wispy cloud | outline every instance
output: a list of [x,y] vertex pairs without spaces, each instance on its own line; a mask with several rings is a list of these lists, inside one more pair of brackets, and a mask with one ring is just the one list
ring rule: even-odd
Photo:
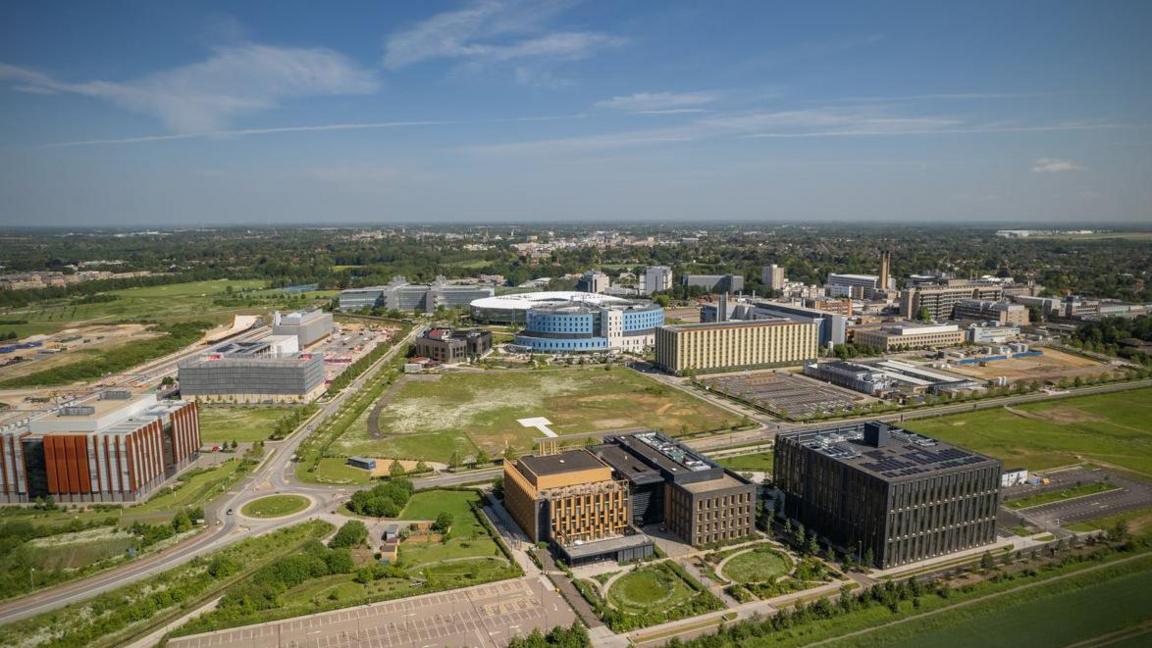
[[0,80],[12,81],[17,89],[28,92],[77,94],[108,101],[124,108],[158,118],[172,131],[183,133],[218,130],[238,115],[274,107],[284,100],[295,97],[373,93],[379,87],[375,76],[339,53],[326,49],[283,48],[256,44],[217,48],[207,60],[126,81],[105,81],[65,82],[40,72],[12,65],[0,65]]
[[386,69],[396,69],[431,60],[454,60],[471,65],[480,65],[518,61],[517,79],[531,81],[540,75],[531,73],[529,66],[538,67],[549,62],[579,60],[625,43],[624,38],[599,32],[550,30],[548,26],[552,19],[568,7],[571,2],[516,0],[481,0],[462,9],[437,14],[407,29],[394,33],[386,40],[383,64]]
[[1082,166],[1075,162],[1070,160],[1053,158],[1040,158],[1033,163],[1032,173],[1061,173],[1082,170]]
[[704,110],[698,107],[716,101],[716,96],[710,93],[695,92],[691,93],[656,92],[642,92],[624,96],[618,96],[599,101],[594,104],[596,108],[648,113],[662,113],[666,114],[691,111],[698,112]]
[[[1041,124],[983,123],[946,115],[905,115],[888,112],[875,106],[834,106],[806,109],[717,114],[669,128],[636,130],[576,137],[496,144],[469,148],[472,153],[503,155],[524,155],[602,150],[727,138],[752,138],[904,137],[1097,130],[1140,127],[1131,125],[1094,122],[1072,122]],[[1059,167],[1069,162],[1060,160],[1040,160],[1046,163],[1059,163],[1047,171],[1070,170]]]
[[228,129],[187,133],[137,136],[133,137],[82,140],[50,143],[40,148],[59,148],[104,145],[133,144],[202,139],[226,139],[239,137],[299,133],[335,131],[390,129],[403,128],[441,126],[450,126],[522,122],[553,121],[581,119],[587,116],[582,113],[573,114],[529,116],[490,119],[486,120],[419,120],[343,123],[244,129]]

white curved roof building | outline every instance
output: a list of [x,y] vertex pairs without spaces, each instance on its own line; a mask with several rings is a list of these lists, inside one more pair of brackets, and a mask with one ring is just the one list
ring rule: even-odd
[[549,304],[560,304],[571,302],[600,305],[623,305],[631,303],[631,300],[601,294],[573,291],[543,291],[503,295],[476,299],[469,304],[472,318],[478,322],[520,324],[525,322],[528,309],[534,307]]

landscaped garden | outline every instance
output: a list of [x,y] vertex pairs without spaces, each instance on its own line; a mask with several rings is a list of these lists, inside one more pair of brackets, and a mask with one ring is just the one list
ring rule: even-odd
[[602,596],[587,582],[577,581],[577,587],[609,627],[618,633],[723,609],[723,603],[674,561],[664,560],[639,567],[621,576],[609,584],[606,595]]
[[786,575],[791,571],[793,564],[789,558],[780,552],[766,545],[762,545],[747,551],[736,554],[724,564],[722,571],[723,576],[732,581],[743,584],[772,582],[778,578]]

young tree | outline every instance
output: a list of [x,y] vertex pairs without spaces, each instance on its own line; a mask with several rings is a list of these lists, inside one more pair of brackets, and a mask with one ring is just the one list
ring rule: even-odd
[[389,476],[392,478],[400,478],[405,476],[406,472],[399,460],[393,460],[389,467]]
[[442,512],[437,515],[434,523],[433,528],[442,533],[447,533],[453,524],[454,519],[452,514],[448,512]]
[[358,520],[350,520],[342,525],[333,538],[329,543],[329,547],[334,548],[340,548],[360,546],[366,542],[368,538],[368,531],[364,523]]
[[994,562],[991,553],[986,551],[983,555],[981,559],[980,565],[982,570],[991,570],[994,566]]

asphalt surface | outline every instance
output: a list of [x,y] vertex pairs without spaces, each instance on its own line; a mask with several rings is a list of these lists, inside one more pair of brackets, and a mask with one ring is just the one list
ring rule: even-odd
[[575,617],[563,599],[538,576],[513,579],[489,584],[344,609],[291,619],[172,639],[168,644],[171,648],[269,648],[283,646],[298,648],[333,648],[350,647],[393,648],[453,647],[484,648],[503,646],[514,636],[525,636],[537,628],[544,632],[558,625],[570,625]]

